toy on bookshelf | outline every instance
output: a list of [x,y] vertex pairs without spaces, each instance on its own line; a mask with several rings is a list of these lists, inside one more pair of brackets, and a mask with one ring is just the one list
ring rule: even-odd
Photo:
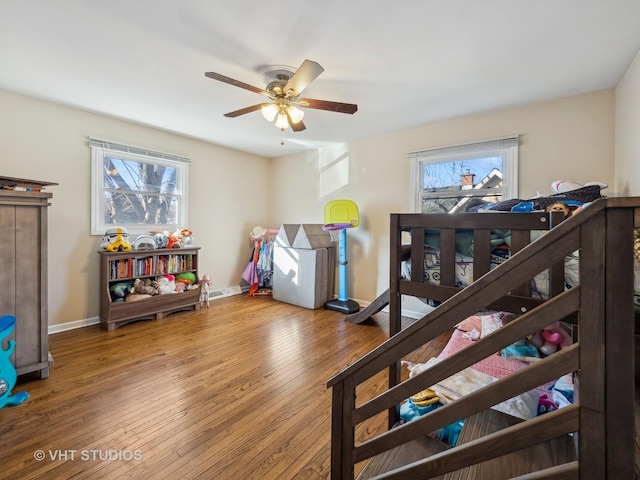
[[159,248],[156,243],[155,237],[147,234],[141,234],[143,235],[138,235],[133,243],[133,247],[135,251],[142,250],[154,250]]
[[179,228],[174,232],[167,231],[157,232],[152,232],[157,246],[157,248],[167,248],[171,249],[178,248],[190,248],[196,246],[193,237],[193,232],[187,228]]
[[122,227],[111,227],[106,230],[103,240],[100,246],[106,250],[112,252],[122,251],[127,252],[131,250],[132,246],[129,240],[129,234],[126,228]]

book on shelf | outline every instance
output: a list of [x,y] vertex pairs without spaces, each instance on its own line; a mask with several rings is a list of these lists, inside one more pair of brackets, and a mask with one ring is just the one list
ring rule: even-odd
[[114,259],[109,262],[109,275],[111,280],[130,279],[141,277],[148,277],[195,270],[194,254],[169,254],[167,255],[156,255],[140,258],[134,258]]

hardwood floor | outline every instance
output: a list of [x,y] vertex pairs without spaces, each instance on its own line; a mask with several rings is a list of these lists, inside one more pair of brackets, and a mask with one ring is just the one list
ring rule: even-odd
[[[27,391],[31,397],[22,405],[0,409],[0,476],[4,479],[257,479],[329,479],[329,456],[331,391],[326,388],[327,379],[387,339],[387,314],[378,313],[375,320],[359,325],[344,321],[344,314],[323,309],[309,310],[278,302],[270,298],[239,295],[212,302],[209,309],[172,315],[160,320],[135,322],[108,333],[96,326],[50,335],[50,350],[55,362],[46,380],[24,379],[13,391]],[[444,337],[406,358],[419,362],[437,354],[448,339]],[[380,372],[357,392],[366,398],[386,386],[386,372]],[[385,428],[386,418],[377,417],[357,431],[358,439]],[[36,461],[37,452],[43,452],[44,459]]]

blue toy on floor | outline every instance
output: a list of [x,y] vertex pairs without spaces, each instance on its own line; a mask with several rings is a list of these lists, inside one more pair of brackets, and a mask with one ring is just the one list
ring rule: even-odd
[[16,383],[17,377],[17,373],[15,368],[10,359],[15,347],[15,340],[7,340],[8,348],[5,350],[3,346],[3,341],[14,331],[16,319],[15,316],[8,315],[0,317],[0,409],[7,405],[18,405],[24,402],[30,395],[26,392],[19,392],[12,396],[12,390]]

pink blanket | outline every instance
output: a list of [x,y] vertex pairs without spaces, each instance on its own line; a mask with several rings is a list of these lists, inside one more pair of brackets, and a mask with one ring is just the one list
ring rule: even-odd
[[[519,360],[511,359],[502,357],[499,352],[474,364],[469,367],[497,378],[501,378],[527,367],[528,364]],[[479,316],[472,316],[460,323],[453,333],[451,338],[441,353],[436,357],[439,359],[444,359],[465,348],[475,342],[465,337],[465,332],[469,332],[475,328],[478,332],[482,331],[481,320]],[[543,394],[552,383],[537,388]]]
[[[503,358],[498,352],[471,366],[472,368],[487,374],[498,378],[502,378],[527,366],[527,364],[519,360]],[[462,330],[456,328],[453,333],[451,338],[443,350],[436,358],[444,359],[469,346],[474,342],[466,338]],[[472,325],[472,319],[477,319],[477,330],[481,332],[480,321],[478,317],[470,317],[464,322],[467,326]]]

